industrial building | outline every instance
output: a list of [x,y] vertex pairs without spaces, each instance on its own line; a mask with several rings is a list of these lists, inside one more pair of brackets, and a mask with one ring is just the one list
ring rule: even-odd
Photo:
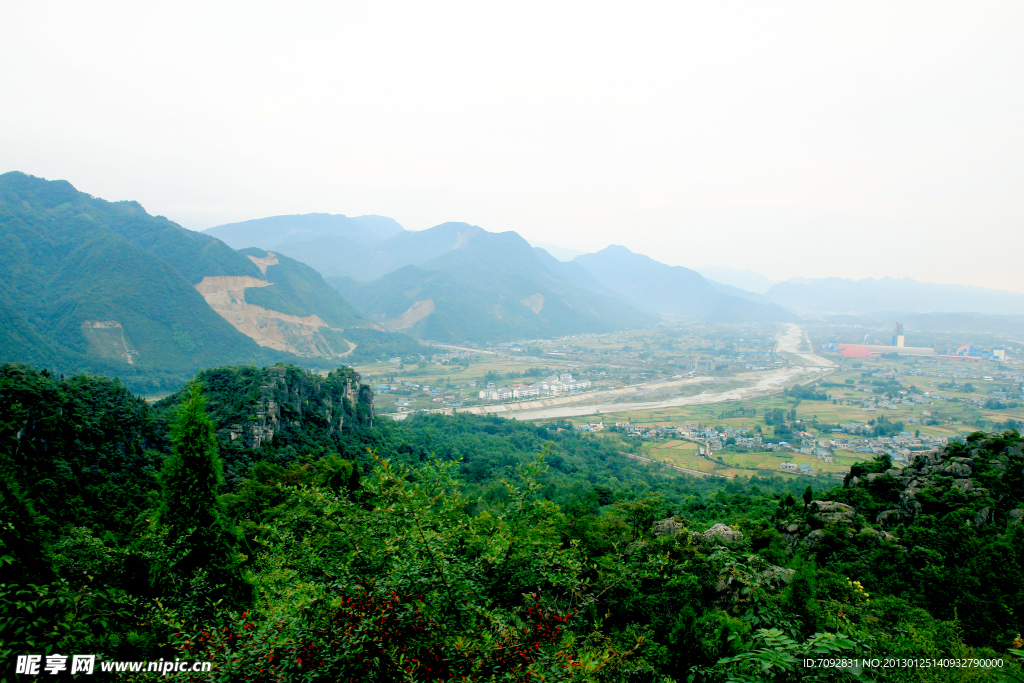
[[893,333],[891,346],[884,345],[848,344],[833,342],[821,347],[825,350],[838,352],[843,358],[869,358],[876,357],[886,354],[894,354],[902,356],[934,357],[940,359],[970,361],[980,361],[985,360],[1001,362],[1005,360],[1005,348],[1001,346],[995,347],[990,351],[985,351],[968,344],[964,344],[957,348],[948,350],[945,354],[938,353],[934,348],[924,347],[909,347],[905,345],[905,335],[902,323],[896,323]]
[[848,358],[868,358],[886,354],[895,354],[903,356],[936,356],[934,348],[922,347],[909,347],[905,345],[905,337],[903,325],[897,321],[893,332],[892,345],[840,344],[835,345],[841,356]]

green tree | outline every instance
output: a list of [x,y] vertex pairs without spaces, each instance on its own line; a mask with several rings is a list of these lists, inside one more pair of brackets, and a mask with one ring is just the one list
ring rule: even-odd
[[193,380],[188,386],[188,394],[178,411],[170,432],[172,453],[164,462],[160,480],[162,495],[157,520],[162,532],[165,545],[175,551],[170,554],[169,566],[156,567],[155,583],[191,578],[197,571],[205,570],[214,582],[226,582],[226,595],[231,597],[233,602],[246,602],[251,591],[241,575],[236,533],[217,494],[223,482],[222,468],[212,424],[206,412],[201,383]]
[[805,512],[813,498],[813,491],[811,485],[808,485],[805,490],[803,494],[804,508]]

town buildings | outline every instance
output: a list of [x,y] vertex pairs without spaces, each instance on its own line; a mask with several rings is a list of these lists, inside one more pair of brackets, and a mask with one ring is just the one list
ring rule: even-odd
[[539,396],[551,396],[588,390],[593,386],[590,380],[574,379],[571,373],[554,374],[532,385],[517,384],[501,388],[490,386],[478,392],[480,400],[501,401],[529,398]]

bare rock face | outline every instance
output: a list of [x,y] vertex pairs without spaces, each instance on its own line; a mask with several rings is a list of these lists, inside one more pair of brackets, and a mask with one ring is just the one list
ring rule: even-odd
[[886,510],[878,514],[876,521],[879,525],[886,526],[895,525],[903,522],[912,519],[912,515],[901,509],[897,508],[897,509]]
[[808,509],[809,514],[811,517],[824,522],[852,523],[856,517],[856,511],[852,506],[845,504],[832,501],[812,501]]
[[969,458],[954,458],[944,466],[939,473],[959,478],[969,478],[972,473],[973,459]]
[[684,529],[684,525],[672,516],[671,517],[655,522],[652,527],[655,537],[666,536],[676,536]]
[[727,525],[719,523],[702,533],[693,532],[691,535],[694,541],[704,543],[721,542],[727,544],[735,543],[743,540],[744,536],[741,531],[733,529]]
[[1021,523],[1024,516],[1024,511],[1020,508],[1016,508],[1008,511],[1007,516],[1011,525],[1016,525]]
[[984,507],[975,515],[974,522],[975,526],[979,527],[985,524],[991,523],[993,519],[993,511],[991,507]]
[[207,389],[207,400],[218,427],[216,433],[219,439],[230,442],[239,440],[250,448],[260,448],[283,432],[303,429],[306,424],[330,434],[373,426],[373,397],[371,389],[361,382],[358,374],[347,368],[340,368],[323,377],[293,366],[278,365],[258,370],[220,368],[205,372],[200,377]]
[[898,541],[899,539],[889,532],[883,530],[879,530],[869,527],[865,527],[859,532],[863,536],[888,541]]
[[818,529],[811,532],[805,537],[804,541],[808,547],[813,549],[820,544],[825,535],[825,531]]
[[958,479],[953,482],[952,486],[957,489],[965,493],[970,493],[975,489],[973,482],[969,479]]
[[899,500],[897,504],[899,508],[908,514],[912,517],[916,517],[922,511],[922,505],[916,498],[916,494],[920,489],[912,486],[905,489],[900,493]]

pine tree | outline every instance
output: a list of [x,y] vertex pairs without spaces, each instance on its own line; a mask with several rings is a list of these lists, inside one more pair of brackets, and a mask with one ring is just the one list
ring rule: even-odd
[[804,508],[806,512],[806,510],[813,499],[813,493],[812,486],[808,485],[803,494]]
[[212,424],[206,412],[201,383],[194,381],[187,386],[185,399],[179,408],[170,432],[172,453],[164,462],[160,479],[162,495],[158,516],[158,523],[167,529],[167,542],[183,554],[170,570],[171,574],[183,578],[191,577],[196,570],[205,569],[214,584],[226,584],[227,595],[242,602],[251,591],[242,578],[238,561],[237,536],[218,497],[218,492],[222,482],[222,468]]

